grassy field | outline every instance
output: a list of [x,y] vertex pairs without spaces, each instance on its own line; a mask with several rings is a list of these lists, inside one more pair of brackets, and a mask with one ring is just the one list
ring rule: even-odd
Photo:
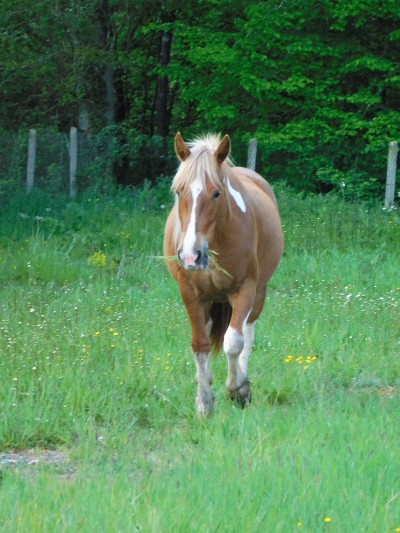
[[256,332],[256,344],[249,368],[254,403],[244,411],[229,403],[225,396],[226,360],[222,354],[213,360],[215,412],[211,419],[198,419],[194,410],[195,385],[188,323],[176,289],[163,264],[154,258],[162,253],[162,234],[166,211],[146,193],[140,199],[125,192],[102,197],[88,194],[75,203],[36,195],[29,201],[19,196],[0,210],[0,455],[13,450],[58,450],[68,461],[0,468],[0,532],[197,532],[289,532],[386,533],[400,530],[400,215],[373,206],[344,204],[335,197],[300,197],[284,189],[277,189],[286,240],[285,255],[271,285],[266,306]]

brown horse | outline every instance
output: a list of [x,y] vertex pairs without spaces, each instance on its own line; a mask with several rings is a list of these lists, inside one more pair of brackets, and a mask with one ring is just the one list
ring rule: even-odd
[[247,373],[248,359],[253,346],[255,323],[262,310],[266,294],[266,287],[281,258],[283,247],[282,229],[275,196],[269,184],[255,172],[245,168],[231,166],[230,157],[230,138],[226,135],[222,140],[214,134],[197,139],[186,146],[179,132],[175,138],[175,149],[181,163],[172,183],[172,189],[176,195],[175,204],[166,222],[164,241],[164,253],[167,258],[175,257],[176,261],[167,261],[168,269],[177,282],[192,327],[192,349],[197,371],[197,411],[203,415],[210,414],[213,408],[214,400],[211,389],[212,377],[209,364],[210,350],[216,351],[223,346],[228,360],[228,374],[226,385],[229,397],[244,406],[250,403],[251,396]]

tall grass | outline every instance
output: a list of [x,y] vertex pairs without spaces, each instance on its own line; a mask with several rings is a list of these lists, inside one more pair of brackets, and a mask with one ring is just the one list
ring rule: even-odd
[[161,253],[166,210],[142,197],[139,202],[127,192],[104,196],[88,194],[75,203],[38,196],[30,201],[21,197],[2,209],[0,228],[0,450],[35,448],[61,448],[71,461],[67,464],[1,470],[0,531],[103,531],[202,532],[225,531],[390,532],[400,528],[400,452],[398,423],[400,380],[400,246],[400,218],[396,211],[386,212],[375,206],[345,204],[334,197],[300,197],[283,188],[278,193],[286,240],[285,256],[271,284],[266,306],[256,332],[256,345],[250,364],[254,403],[243,412],[225,398],[226,361],[222,354],[213,361],[216,408],[211,420],[199,420],[194,411],[195,386],[188,323],[176,289],[163,264],[153,258]]

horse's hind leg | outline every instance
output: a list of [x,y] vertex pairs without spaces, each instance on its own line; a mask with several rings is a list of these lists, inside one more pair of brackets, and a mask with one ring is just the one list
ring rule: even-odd
[[244,345],[242,351],[239,356],[239,362],[238,360],[239,367],[242,373],[246,378],[247,374],[248,364],[249,357],[251,353],[253,348],[254,338],[254,333],[256,321],[252,323],[246,323],[244,330]]
[[251,395],[250,386],[249,382],[247,378],[248,364],[249,357],[252,351],[253,347],[254,339],[255,321],[251,323],[246,323],[244,330],[244,345],[242,350],[239,356],[238,363],[238,371],[242,378],[242,383],[237,392],[237,399],[240,404],[245,406],[249,404],[251,400]]

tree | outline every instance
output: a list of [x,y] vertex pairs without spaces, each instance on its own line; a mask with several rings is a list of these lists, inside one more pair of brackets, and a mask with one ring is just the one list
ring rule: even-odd
[[115,174],[120,184],[137,184],[146,179],[154,182],[159,175],[172,172],[175,166],[171,137],[178,130],[183,130],[187,138],[205,131],[230,132],[237,160],[244,163],[248,138],[257,136],[259,144],[258,170],[273,180],[284,179],[299,189],[325,191],[345,185],[350,194],[367,195],[382,186],[387,142],[398,138],[400,130],[400,78],[398,64],[400,49],[399,12],[396,0],[323,0],[317,3],[313,0],[197,0],[191,3],[180,0],[85,0],[35,1],[35,10],[28,0],[4,0],[0,5],[0,52],[2,105],[0,109],[0,129],[15,130],[34,126],[51,127],[63,131],[80,121],[82,128],[112,136],[116,141]]
[[[345,183],[347,191],[361,195],[383,185],[382,161],[385,157],[387,142],[400,134],[400,118],[397,112],[400,90],[397,59],[399,55],[400,33],[397,29],[400,15],[395,2],[380,3],[376,0],[341,2],[326,0],[317,4],[313,1],[286,0],[266,2],[251,2],[239,13],[235,13],[227,26],[220,25],[223,17],[216,17],[220,24],[212,34],[204,24],[204,17],[199,25],[183,24],[181,35],[182,49],[176,48],[177,80],[190,77],[180,68],[184,65],[194,81],[181,88],[180,96],[188,103],[197,126],[233,131],[238,144],[244,146],[244,141],[254,135],[259,139],[260,151],[259,169],[274,179],[284,179],[298,188],[325,191]],[[224,2],[222,10],[230,3]]]

